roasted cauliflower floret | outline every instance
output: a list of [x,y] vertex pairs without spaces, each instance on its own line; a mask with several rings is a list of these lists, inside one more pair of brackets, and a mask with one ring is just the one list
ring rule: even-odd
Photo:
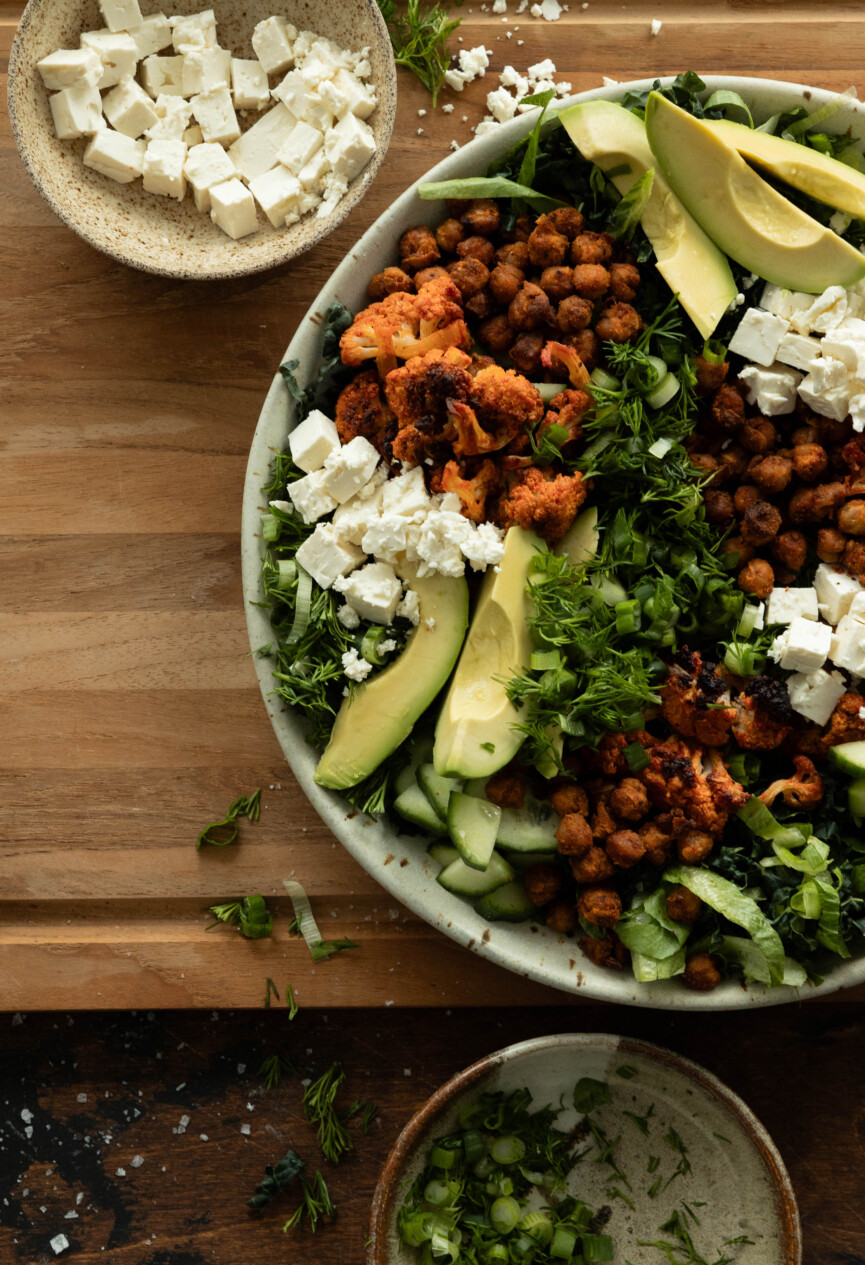
[[683,736],[693,738],[708,746],[721,746],[726,741],[730,728],[737,716],[736,709],[730,705],[730,697],[727,685],[716,664],[708,661],[704,663],[699,653],[692,653],[684,648],[670,667],[668,678],[661,690],[662,714],[674,730]]
[[381,383],[375,370],[366,370],[355,376],[343,390],[337,400],[335,412],[335,423],[342,443],[347,445],[354,437],[363,436],[383,454],[386,440],[393,437],[396,429],[395,418],[384,397]]
[[513,370],[507,370],[490,363],[474,374],[467,401],[448,401],[450,424],[445,436],[452,442],[456,457],[470,457],[500,450],[525,431],[526,426],[534,426],[542,415],[543,405],[538,391],[529,381]]
[[449,461],[446,465],[440,482],[442,491],[455,493],[461,501],[461,513],[473,522],[480,523],[484,521],[486,498],[497,488],[499,477],[498,471],[492,460],[485,460],[476,474],[471,478],[464,477],[457,461]]
[[589,384],[591,380],[588,370],[576,350],[572,347],[560,342],[547,342],[541,354],[541,362],[544,368],[567,374],[571,386],[575,388],[582,388]]
[[839,701],[827,725],[822,731],[815,727],[802,734],[796,745],[798,750],[816,758],[824,758],[830,748],[851,741],[865,740],[865,721],[859,713],[865,706],[865,698],[863,694],[851,691],[844,695]]
[[748,800],[749,794],[731,776],[717,751],[704,752],[703,747],[682,741],[671,740],[654,747],[650,753],[650,765],[639,775],[647,790],[650,801],[663,813],[670,813],[671,832],[679,836],[695,829],[715,837],[719,836],[730,815]]
[[740,747],[747,750],[770,750],[780,746],[790,732],[794,719],[788,692],[784,683],[765,676],[758,676],[750,680],[746,691],[738,696],[734,704],[737,715],[732,727],[732,734]]
[[586,496],[586,489],[579,472],[571,476],[542,471],[536,467],[531,467],[518,474],[508,495],[500,502],[499,513],[503,526],[515,525],[538,532],[550,543],[558,541],[569,528]]
[[779,794],[785,804],[799,808],[809,808],[820,802],[824,793],[823,782],[812,761],[807,756],[797,755],[793,759],[796,772],[792,777],[775,781],[757,797],[768,807],[772,806]]
[[547,431],[553,426],[563,427],[567,434],[557,446],[561,450],[567,445],[581,438],[583,431],[583,419],[593,406],[593,398],[584,390],[567,389],[554,397],[536,433],[536,442],[540,442]]
[[341,359],[349,366],[361,366],[365,361],[375,360],[381,378],[397,367],[398,361],[424,355],[431,351],[454,347],[467,349],[471,344],[471,338],[464,320],[460,292],[449,277],[441,277],[424,286],[418,294],[396,292],[359,312],[340,339]]

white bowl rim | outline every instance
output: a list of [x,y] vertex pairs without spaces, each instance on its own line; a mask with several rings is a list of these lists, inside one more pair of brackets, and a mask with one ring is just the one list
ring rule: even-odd
[[[317,754],[304,740],[302,722],[272,694],[270,659],[252,655],[264,701],[280,746],[300,786],[330,830],[372,877],[413,912],[457,942],[515,974],[580,997],[656,1009],[695,1011],[760,1008],[820,997],[865,982],[865,952],[835,966],[819,985],[767,987],[727,980],[708,994],[687,989],[677,980],[640,984],[627,972],[615,972],[584,960],[576,942],[562,941],[546,928],[530,933],[526,924],[485,923],[465,900],[446,893],[424,867],[420,841],[358,814],[337,794],[314,783]],[[439,203],[421,202],[414,219],[406,216],[416,201],[417,184],[472,174],[470,168],[483,170],[497,153],[507,151],[533,124],[535,113],[516,118],[446,157],[413,184],[375,221],[326,282],[297,329],[281,361],[316,356],[323,314],[384,235],[395,249],[396,233],[430,216]],[[262,485],[273,454],[286,443],[288,394],[278,372],[265,400],[251,446],[243,498],[242,525],[243,590],[251,650],[268,644],[271,634],[266,610],[254,604],[260,599]],[[700,75],[709,92],[724,87],[738,92],[762,116],[801,102],[819,108],[839,94],[791,82],[739,76]],[[656,77],[615,84],[577,94],[555,103],[557,107],[595,99],[618,100],[625,91],[652,88]],[[851,99],[831,121],[848,125],[865,107]],[[390,863],[397,851],[410,858],[407,867]],[[674,76],[657,76],[666,87]],[[275,418],[282,411],[281,431]]]

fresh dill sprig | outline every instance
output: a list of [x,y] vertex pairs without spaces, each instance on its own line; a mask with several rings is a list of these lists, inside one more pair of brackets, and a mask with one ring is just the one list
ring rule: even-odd
[[305,1217],[312,1233],[316,1232],[319,1221],[323,1219],[334,1220],[337,1214],[329,1193],[326,1183],[321,1172],[317,1172],[311,1183],[301,1176],[302,1202],[283,1227],[283,1233],[294,1227],[302,1229]]
[[251,822],[257,822],[260,816],[260,802],[261,792],[260,787],[247,797],[242,795],[231,804],[224,818],[207,826],[199,835],[195,845],[198,851],[204,844],[220,847],[228,846],[236,841],[239,831],[238,818],[244,816]]
[[285,1191],[298,1176],[302,1178],[305,1168],[305,1163],[296,1152],[290,1150],[275,1166],[268,1165],[265,1170],[266,1176],[255,1188],[255,1193],[248,1201],[249,1206],[260,1212],[274,1198]]
[[378,1106],[371,1100],[355,1100],[351,1105],[340,1113],[341,1121],[346,1125],[359,1116],[359,1127],[362,1134],[367,1135],[373,1121],[378,1113]]
[[303,1107],[305,1118],[316,1128],[319,1146],[323,1156],[329,1163],[338,1164],[343,1155],[353,1148],[353,1144],[340,1113],[335,1106],[336,1096],[345,1079],[345,1073],[338,1061],[304,1090]]
[[[702,1255],[695,1246],[688,1225],[688,1219],[697,1220],[693,1213],[683,1204],[683,1212],[675,1211],[659,1228],[661,1232],[670,1235],[673,1240],[638,1241],[638,1246],[654,1248],[665,1256],[670,1265],[730,1265],[737,1257],[733,1255],[726,1255],[722,1251],[711,1261]],[[744,1235],[724,1241],[720,1248],[742,1245],[753,1245],[754,1241]]]
[[260,1065],[258,1074],[264,1078],[265,1089],[272,1089],[277,1085],[284,1074],[298,1075],[297,1069],[292,1062],[277,1052],[266,1057]]
[[235,925],[243,937],[249,939],[269,938],[272,933],[273,919],[266,906],[263,896],[256,894],[245,897],[240,901],[214,905],[208,909],[217,920],[205,929],[209,931],[220,924]]
[[436,3],[428,9],[421,10],[419,0],[407,0],[405,12],[397,15],[395,0],[377,0],[390,35],[396,64],[410,70],[420,81],[431,95],[433,108],[437,106],[437,97],[450,64],[450,54],[447,48],[447,40],[460,25],[460,19],[449,19],[446,10]]
[[278,1002],[280,999],[280,994],[274,982],[270,977],[266,977],[266,990],[263,1004],[265,1008],[271,1008],[271,996],[275,996]]

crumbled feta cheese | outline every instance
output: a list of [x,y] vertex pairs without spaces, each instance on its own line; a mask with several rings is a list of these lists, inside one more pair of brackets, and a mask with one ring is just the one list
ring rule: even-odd
[[814,620],[819,619],[818,604],[818,595],[813,587],[775,587],[769,596],[766,607],[766,624],[771,625],[789,624],[797,617]]
[[50,1239],[49,1244],[56,1256],[69,1249],[69,1241],[64,1233],[59,1233]]
[[746,386],[748,403],[757,405],[761,413],[769,417],[787,414],[793,412],[796,404],[796,393],[803,376],[794,370],[784,366],[776,365],[770,368],[754,365],[746,365],[740,373],[739,380]]
[[452,103],[448,103],[442,106],[442,113],[447,114],[453,113],[455,107]]
[[362,682],[372,671],[373,665],[359,655],[359,653],[354,647],[342,654],[342,663],[345,674],[348,679],[357,682]]
[[850,389],[847,370],[843,362],[832,357],[821,356],[813,361],[809,373],[800,383],[798,389],[799,396],[813,411],[842,422],[847,415],[850,397]]
[[329,589],[338,577],[346,575],[364,561],[364,551],[353,545],[342,541],[332,524],[327,523],[317,526],[314,532],[305,540],[296,553],[297,562],[307,571],[321,588]]
[[800,319],[800,324],[807,327],[810,332],[827,333],[842,322],[847,313],[848,301],[846,290],[839,286],[831,286],[815,299]]
[[384,514],[370,523],[362,539],[361,545],[364,553],[384,562],[395,563],[399,554],[405,550],[408,520],[398,514]]
[[210,9],[187,15],[177,15],[169,18],[174,48],[177,53],[182,55],[200,49],[217,47],[216,24],[214,11]]
[[503,14],[507,13],[507,0],[494,0],[492,11],[495,15]]
[[316,408],[310,412],[304,420],[289,433],[288,441],[293,463],[306,473],[310,473],[322,467],[326,459],[341,446],[338,432],[334,422]]
[[501,562],[504,551],[504,532],[494,524],[485,522],[479,525],[464,537],[460,547],[463,554],[475,571],[481,571],[492,565],[496,565]]
[[347,602],[338,608],[337,613],[337,618],[344,627],[350,630],[354,630],[359,627],[360,622],[360,618],[355,610]]
[[84,153],[83,160],[84,164],[120,183],[128,183],[142,174],[146,146],[144,141],[136,140],[105,128],[95,133]]
[[338,579],[334,584],[334,588],[341,592],[361,618],[377,624],[387,625],[393,621],[402,593],[402,586],[392,567],[386,562],[372,562],[356,570],[346,577]]
[[231,178],[221,183],[211,186],[209,192],[211,203],[210,215],[213,222],[235,241],[257,230],[258,223],[253,196],[237,178]]
[[547,21],[554,21],[558,20],[562,12],[562,7],[558,0],[541,0],[540,3],[533,4],[530,9],[530,12],[533,17],[542,18]]
[[650,25],[650,30],[652,37],[657,36],[660,34],[663,24],[661,19],[652,19]]
[[854,431],[858,433],[865,431],[865,393],[860,393],[851,397],[848,405],[849,413]]
[[798,616],[793,619],[785,632],[775,639],[770,650],[771,656],[783,669],[806,674],[813,672],[823,665],[828,656],[832,639],[832,630],[828,625]]
[[527,74],[530,83],[535,83],[541,80],[549,79],[557,72],[557,67],[549,57],[540,62],[536,63],[528,68]]
[[[146,130],[145,135],[152,140],[183,140],[189,147],[189,142],[186,138],[192,112],[192,106],[180,96],[161,94],[156,97],[154,105],[156,119]],[[235,174],[233,168],[230,174]]]
[[514,117],[517,110],[518,100],[503,87],[499,88],[488,93],[486,101],[488,109],[496,120],[500,123],[507,121]]
[[[96,86],[102,90],[116,85],[126,75],[134,76],[139,57],[136,45],[131,35],[124,33],[113,33],[106,31],[84,32],[80,38],[81,49],[90,49],[99,57],[102,67],[102,73]],[[149,89],[146,81],[144,86]]]
[[418,626],[419,622],[419,600],[417,592],[413,588],[406,591],[402,600],[398,605],[395,613],[396,615],[409,621],[413,626]]
[[465,562],[461,549],[462,544],[471,533],[473,527],[461,514],[434,510],[426,518],[421,528],[415,547],[418,558],[424,564],[418,571],[421,576],[436,573],[454,577],[464,574]]
[[820,668],[809,674],[795,673],[788,678],[786,685],[792,708],[802,716],[821,726],[827,723],[837,703],[846,690],[844,679],[839,671],[828,672]]
[[410,518],[416,522],[421,521],[430,510],[432,502],[427,492],[422,468],[418,466],[412,468],[396,477],[386,481],[381,488],[381,502],[382,512],[386,514],[398,514]]
[[769,366],[775,361],[783,338],[789,329],[789,323],[785,318],[774,315],[759,308],[751,308],[745,313],[729,343],[729,350],[758,365]]
[[356,436],[349,443],[330,453],[326,459],[322,471],[322,485],[335,502],[341,504],[357,492],[371,477],[379,461],[379,454],[364,436]]
[[173,56],[151,55],[144,59],[141,68],[142,83],[151,96],[155,98],[161,95],[183,96],[183,66],[184,60],[182,56]]

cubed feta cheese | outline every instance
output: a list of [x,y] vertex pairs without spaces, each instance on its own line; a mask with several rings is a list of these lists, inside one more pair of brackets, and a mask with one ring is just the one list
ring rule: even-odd
[[331,169],[322,146],[308,161],[301,169],[298,174],[298,178],[304,190],[319,193],[322,188],[324,177]]
[[865,591],[857,579],[842,571],[837,571],[827,563],[821,563],[817,568],[814,579],[814,588],[818,602],[819,613],[829,624],[836,625],[843,616],[847,614],[854,599]]
[[206,142],[228,145],[240,138],[240,130],[230,94],[226,87],[212,91],[204,92],[192,98],[191,104],[194,117],[201,127]]
[[303,543],[297,551],[296,556],[298,563],[307,570],[319,586],[325,589],[330,588],[337,577],[346,575],[362,562],[365,556],[362,550],[341,540],[331,524],[320,524],[315,530]]
[[138,60],[138,51],[132,36],[128,34],[98,31],[83,33],[80,38],[81,47],[91,49],[100,59],[102,66],[102,73],[97,85],[99,89],[103,90],[118,84],[125,75],[134,76]]
[[324,487],[337,503],[342,503],[358,492],[371,477],[378,464],[379,455],[375,448],[363,436],[357,436],[347,444],[329,454],[323,467]]
[[295,116],[280,102],[256,122],[228,149],[237,169],[245,179],[250,180],[274,167],[277,162],[277,153],[290,136],[296,124]]
[[810,370],[812,362],[820,353],[820,343],[816,340],[804,335],[789,333],[782,338],[776,358],[779,363],[800,369],[806,372]]
[[373,498],[363,501],[356,495],[336,508],[332,521],[335,529],[341,538],[359,546],[371,525],[378,521],[380,506],[379,498]]
[[357,176],[369,162],[376,150],[375,138],[371,128],[354,114],[347,114],[333,127],[327,133],[324,140],[325,153],[332,166],[335,176],[342,181],[349,182]]
[[348,577],[337,580],[334,586],[342,593],[361,618],[371,622],[386,625],[392,622],[402,593],[402,585],[391,566],[383,562],[373,562],[354,571]]
[[189,15],[176,15],[169,19],[175,51],[182,55],[198,49],[217,47],[216,23],[214,11],[210,9]]
[[293,64],[293,45],[298,33],[296,28],[282,16],[272,16],[256,25],[252,37],[252,46],[256,56],[268,74],[280,73]]
[[381,561],[395,563],[399,554],[405,550],[408,520],[398,514],[383,514],[370,522],[362,538],[361,544],[364,552]]
[[136,46],[139,60],[157,53],[171,44],[171,29],[167,17],[161,13],[149,15],[143,18],[141,24],[133,30],[129,32]]
[[232,60],[230,51],[217,47],[196,49],[184,54],[182,79],[184,96],[191,96],[195,94],[214,92],[220,89],[228,89],[230,85]]
[[842,286],[831,286],[815,299],[800,319],[800,326],[807,326],[808,332],[826,333],[832,330],[844,320],[848,309],[848,300],[846,292]]
[[840,672],[835,671],[830,673],[821,668],[809,674],[794,673],[786,682],[792,708],[801,715],[822,727],[828,722],[837,703],[846,691],[844,679]]
[[127,76],[103,98],[102,107],[105,116],[116,130],[135,139],[139,137],[145,130],[157,122],[158,115],[152,99],[135,80]]
[[309,413],[305,419],[289,433],[288,441],[293,463],[306,472],[310,473],[321,468],[329,456],[340,449],[341,444],[338,432],[334,422],[319,410],[315,409]]
[[215,144],[201,143],[190,148],[185,163],[184,172],[192,188],[196,208],[204,213],[211,210],[210,190],[213,186],[229,180],[236,176],[236,170],[230,157],[221,146]]
[[108,29],[112,32],[129,32],[141,25],[142,21],[142,14],[137,0],[99,0],[99,7]]
[[[187,144],[188,150],[203,143],[203,134],[198,124],[194,124],[184,129],[181,139]],[[197,208],[200,209],[210,209],[208,208]]]
[[818,605],[818,597],[814,588],[808,587],[775,587],[769,596],[766,607],[766,622],[770,625],[790,624],[797,617],[815,620],[819,618]]
[[142,140],[135,140],[106,127],[95,133],[86,149],[83,158],[84,164],[120,183],[129,183],[142,174],[146,143]]
[[283,228],[291,215],[298,219],[299,206],[303,196],[303,190],[298,178],[282,165],[277,166],[250,181],[249,188],[274,228]]
[[745,313],[729,343],[729,350],[748,360],[767,367],[773,364],[782,341],[789,328],[787,319],[757,308],[751,308]]
[[181,140],[157,140],[149,141],[144,157],[142,173],[144,189],[152,193],[170,197],[180,201],[185,197],[186,185],[184,166],[187,154],[187,145]]
[[352,113],[362,119],[368,118],[378,101],[373,90],[358,79],[350,71],[340,68],[331,80],[320,83],[318,91],[327,103],[335,118],[340,119],[347,113]]
[[[760,308],[789,321],[793,308],[791,290],[778,286],[773,283],[767,283],[764,287],[760,301]],[[813,296],[808,296],[807,306],[810,306]]]
[[231,58],[231,83],[233,100],[236,109],[252,109],[259,110],[265,108],[270,103],[270,91],[266,72],[258,60]]
[[418,522],[423,520],[432,507],[432,502],[426,490],[423,472],[421,466],[416,466],[394,478],[390,479],[383,485],[381,494],[382,512],[400,514]]
[[273,96],[283,103],[291,112],[295,118],[299,119],[302,115],[306,96],[309,91],[309,86],[305,81],[298,70],[290,70],[273,90]]
[[147,130],[147,135],[150,139],[169,140],[182,140],[189,146],[186,136],[192,112],[192,106],[180,96],[160,94],[155,100],[156,121]]
[[248,189],[236,178],[231,178],[221,183],[211,186],[209,192],[211,203],[210,215],[213,222],[229,236],[237,240],[258,230],[258,222],[254,199]]
[[152,97],[156,98],[161,95],[183,96],[183,56],[171,56],[151,55],[143,61],[141,71],[142,83]]
[[765,416],[775,416],[788,414],[794,411],[796,403],[796,390],[802,380],[802,375],[794,370],[780,365],[769,368],[753,365],[746,365],[739,376],[741,382],[746,386],[748,402],[756,405]]
[[806,674],[813,672],[823,665],[828,655],[832,638],[832,630],[828,625],[798,616],[792,620],[785,633],[776,638],[771,647],[771,655],[783,669]]
[[[822,356],[843,363],[849,375],[858,376],[865,376],[865,337],[857,335],[848,329],[846,322],[822,338],[820,345]],[[865,324],[857,319],[856,326]]]
[[865,676],[865,622],[852,614],[847,614],[841,618],[831,639],[829,655],[833,663],[857,676]]
[[102,129],[106,129],[102,113],[102,102],[98,88],[83,82],[74,87],[62,89],[49,98],[56,134],[62,140],[74,139],[86,135],[91,135]]
[[102,63],[97,53],[90,47],[69,50],[58,50],[42,59],[36,64],[46,89],[54,91],[84,85],[91,87],[98,87],[103,71]]
[[336,508],[337,503],[324,486],[325,471],[320,469],[288,484],[287,489],[288,495],[297,510],[308,525]]
[[316,91],[311,91],[307,93],[299,119],[313,127],[324,134],[334,124],[334,116],[324,98]]
[[851,389],[846,366],[840,361],[833,358],[822,356],[813,362],[810,373],[799,383],[798,390],[799,397],[816,412],[842,422],[847,415]]
[[292,173],[297,174],[309,160],[324,144],[324,138],[323,133],[303,121],[298,121],[288,139],[281,147],[277,156],[279,162],[289,169]]

